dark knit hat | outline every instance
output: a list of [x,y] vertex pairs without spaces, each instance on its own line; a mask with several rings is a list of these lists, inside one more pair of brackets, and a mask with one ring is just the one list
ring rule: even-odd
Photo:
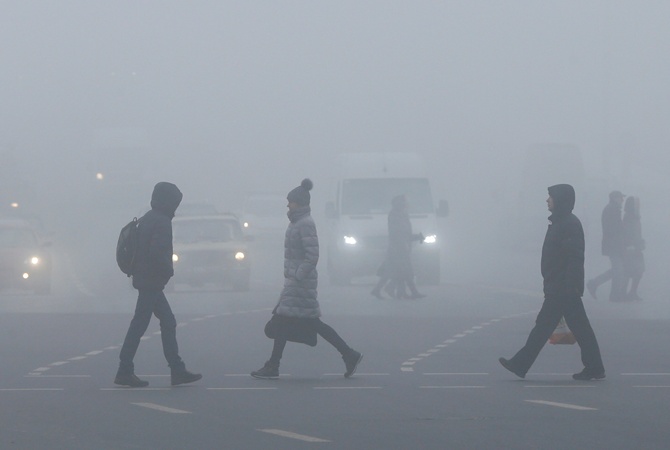
[[312,181],[310,179],[306,178],[302,180],[301,185],[295,188],[289,192],[287,196],[287,200],[292,203],[295,203],[301,206],[306,206],[310,204],[310,199],[311,199],[309,191],[312,189],[313,185]]

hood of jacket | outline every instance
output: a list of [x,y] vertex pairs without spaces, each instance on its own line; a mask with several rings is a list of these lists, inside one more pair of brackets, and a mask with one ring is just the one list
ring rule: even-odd
[[561,217],[570,214],[574,208],[575,202],[575,192],[573,187],[568,184],[559,184],[548,187],[548,192],[554,203],[551,217]]
[[183,195],[175,184],[167,182],[160,182],[155,185],[152,195],[151,202],[151,208],[167,215],[168,217],[173,218],[178,207],[183,197]]

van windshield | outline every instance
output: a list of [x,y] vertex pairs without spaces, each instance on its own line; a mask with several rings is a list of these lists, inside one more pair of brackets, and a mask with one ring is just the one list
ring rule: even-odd
[[408,200],[410,214],[426,214],[434,212],[433,203],[428,178],[378,178],[374,179],[351,179],[343,181],[342,190],[341,214],[387,214],[391,208],[391,201],[394,196],[405,194]]

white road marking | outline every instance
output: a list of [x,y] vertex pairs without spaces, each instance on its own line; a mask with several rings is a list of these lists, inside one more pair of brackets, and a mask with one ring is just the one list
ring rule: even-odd
[[527,402],[546,405],[552,406],[569,409],[580,410],[586,411],[587,410],[597,410],[597,408],[587,407],[582,406],[578,405],[547,401],[539,400],[524,400]]
[[417,355],[420,357],[427,357],[431,355],[428,353],[421,353]]
[[[368,376],[388,376],[391,374],[387,373],[366,373],[356,372],[356,378],[358,378]],[[342,376],[342,373],[325,373],[324,376]]]
[[456,341],[456,339],[448,339],[442,342],[445,344],[449,344],[457,342]]
[[50,370],[50,368],[48,367],[39,367],[41,368],[34,369],[33,372],[42,372]]
[[637,388],[670,388],[670,385],[635,385],[632,387]]
[[78,356],[67,359],[70,361],[77,361],[81,360],[86,359],[86,356]]
[[315,387],[312,389],[317,390],[351,390],[372,389],[382,389],[382,387],[380,386],[334,386],[332,387]]
[[406,372],[414,372],[414,369],[410,367],[401,367],[401,371]]
[[53,366],[58,366],[62,365],[67,364],[70,362],[68,361],[57,361],[59,362],[55,362],[48,365]]
[[63,388],[0,388],[0,391],[62,391],[65,389]]
[[232,391],[253,390],[275,390],[278,388],[274,387],[245,387],[235,388],[233,387],[229,388],[225,388],[221,387],[223,388],[206,388],[206,390],[227,390]]
[[593,388],[597,386],[593,385],[582,385],[572,384],[570,385],[524,385],[524,388]]
[[469,330],[464,331],[465,334],[471,334],[475,332],[476,331],[471,329]]
[[191,414],[191,412],[187,411],[163,406],[152,403],[132,403],[132,404],[143,407],[160,411],[168,413],[177,414]]
[[439,348],[445,348],[449,346],[446,344],[439,344],[434,347]]
[[623,373],[620,375],[625,376],[670,376],[670,373]]
[[307,442],[331,442],[331,441],[315,437],[300,434],[282,430],[276,429],[258,429],[258,431],[283,437],[288,438],[299,440]]
[[425,373],[422,375],[429,376],[487,376],[491,374],[487,373]]
[[402,363],[403,366],[409,366],[414,365],[416,361],[407,361]]
[[102,388],[99,390],[104,391],[115,391],[120,392],[143,391],[166,391],[171,390],[173,389],[165,387],[163,388],[149,388],[151,387],[138,388],[124,387],[118,386],[120,387],[108,388]]
[[456,338],[461,338],[466,336],[466,334],[460,333],[461,334],[457,334],[452,337]]
[[35,378],[89,378],[92,376],[90,375],[55,375],[35,374],[29,374],[24,376],[24,377]]
[[98,355],[99,354],[103,352],[104,351],[98,350],[94,351],[93,351],[86,353],[85,354],[85,355],[90,356]]
[[120,346],[109,346],[105,348],[103,349],[105,350],[115,350],[120,348]]
[[418,386],[422,389],[468,389],[485,388],[486,386],[481,385],[477,385],[463,386],[451,385],[453,386]]
[[430,349],[426,351],[429,354],[435,353],[440,351],[439,349],[433,348],[434,349]]

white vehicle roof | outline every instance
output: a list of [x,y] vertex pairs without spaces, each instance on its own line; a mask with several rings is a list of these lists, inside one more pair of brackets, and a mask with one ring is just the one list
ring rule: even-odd
[[425,163],[419,154],[412,153],[390,152],[382,152],[374,153],[344,153],[339,156],[339,160],[340,176],[345,179],[358,178],[399,178],[422,177],[426,177],[426,168]]

